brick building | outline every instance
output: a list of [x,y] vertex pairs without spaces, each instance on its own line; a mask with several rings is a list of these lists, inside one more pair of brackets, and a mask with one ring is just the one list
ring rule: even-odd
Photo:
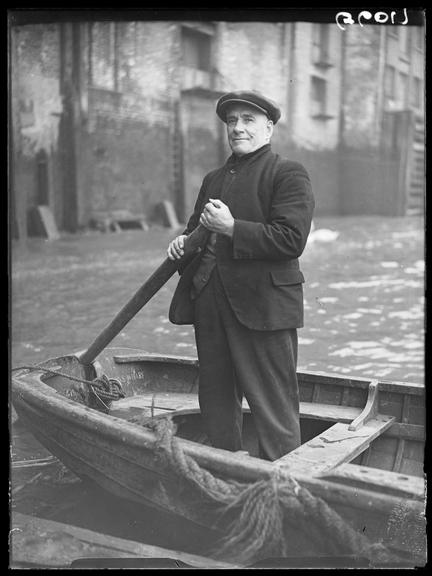
[[[73,231],[88,225],[94,214],[125,209],[151,219],[159,202],[170,199],[181,221],[188,217],[204,174],[224,161],[228,154],[223,123],[215,116],[215,102],[223,91],[247,87],[261,90],[280,103],[283,113],[274,135],[274,150],[304,163],[310,173],[317,200],[317,214],[379,213],[389,216],[407,213],[406,185],[413,162],[409,153],[413,147],[415,129],[408,142],[401,138],[408,126],[422,126],[424,70],[423,28],[417,27],[372,27],[366,32],[355,25],[343,32],[336,25],[304,22],[241,22],[101,21],[24,24],[10,27],[11,179],[12,231],[20,238],[28,233],[28,215],[35,206],[48,205],[59,229]],[[391,65],[399,83],[392,90]],[[403,39],[396,42],[396,29]]]

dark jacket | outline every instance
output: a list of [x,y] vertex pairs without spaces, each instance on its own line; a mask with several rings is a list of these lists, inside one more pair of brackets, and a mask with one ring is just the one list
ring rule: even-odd
[[[231,306],[239,321],[249,328],[259,330],[271,330],[297,328],[303,326],[303,275],[299,268],[298,258],[304,250],[311,224],[314,204],[310,181],[307,172],[301,164],[284,159],[272,152],[269,144],[237,159],[233,154],[223,167],[211,172],[204,178],[194,210],[184,233],[189,235],[198,224],[201,212],[209,198],[219,198],[228,205],[235,220],[233,238],[218,233],[216,243],[216,265]],[[193,305],[190,296],[192,278],[199,264],[202,251],[184,268],[171,304],[169,318],[175,324],[193,324]]]

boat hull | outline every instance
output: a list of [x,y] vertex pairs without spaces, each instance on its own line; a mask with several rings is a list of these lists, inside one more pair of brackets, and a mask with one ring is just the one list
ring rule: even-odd
[[[12,397],[15,409],[20,419],[44,446],[78,476],[90,480],[113,495],[167,512],[213,531],[215,547],[238,512],[224,513],[224,507],[209,495],[209,491],[167,459],[160,439],[153,430],[111,415],[102,413],[65,396],[71,385],[69,381],[52,376],[44,382],[44,373],[37,371],[17,375],[13,382]],[[361,536],[365,532],[371,542],[381,542],[399,553],[399,560],[419,562],[425,555],[424,528],[424,501],[417,495],[396,490],[381,489],[377,485],[355,482],[350,478],[315,477],[302,472],[295,475],[296,481],[327,504]],[[169,394],[171,390],[196,391],[196,362],[170,358],[168,363],[149,361],[140,353],[135,361],[113,361],[125,352],[119,349],[106,352],[95,369],[119,378],[127,395],[131,396],[144,390]],[[224,482],[250,483],[271,480],[275,475],[277,464],[241,454],[235,454],[178,437],[177,442],[186,458],[191,459],[202,469]],[[322,542],[311,542],[310,535],[288,525],[286,539],[289,543],[287,554],[295,557],[326,556],[330,549]],[[69,374],[78,379],[87,379],[88,375],[75,356],[53,359],[40,366]],[[200,416],[191,409],[189,414],[196,419]],[[170,375],[169,370],[175,370],[175,383]],[[75,391],[83,385],[74,382]],[[396,511],[400,522],[395,524]],[[127,358],[134,358],[129,350]]]

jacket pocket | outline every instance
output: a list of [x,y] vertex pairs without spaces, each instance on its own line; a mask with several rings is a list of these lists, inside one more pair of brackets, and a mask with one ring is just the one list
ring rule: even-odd
[[276,286],[297,284],[305,282],[303,274],[300,269],[294,269],[292,270],[287,269],[283,270],[276,270],[270,271],[270,275],[273,283]]

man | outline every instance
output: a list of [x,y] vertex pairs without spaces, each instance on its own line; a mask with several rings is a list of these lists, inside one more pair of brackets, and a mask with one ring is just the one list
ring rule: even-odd
[[301,164],[284,159],[272,152],[270,142],[274,127],[282,113],[273,101],[256,91],[239,91],[226,94],[218,100],[216,114],[226,123],[228,140],[233,153],[224,166],[205,175],[193,213],[183,234],[172,240],[167,251],[170,259],[182,257],[185,238],[201,223],[211,232],[207,245],[183,270],[171,304],[170,319],[175,324],[194,324],[199,363],[199,401],[204,423],[213,446],[234,451],[242,450],[241,436],[242,422],[241,402],[244,394],[250,407],[258,437],[260,457],[273,461],[300,445],[298,382],[296,374],[297,354],[297,329],[303,325],[303,277],[298,260],[305,246],[311,225],[314,202],[308,175]]

